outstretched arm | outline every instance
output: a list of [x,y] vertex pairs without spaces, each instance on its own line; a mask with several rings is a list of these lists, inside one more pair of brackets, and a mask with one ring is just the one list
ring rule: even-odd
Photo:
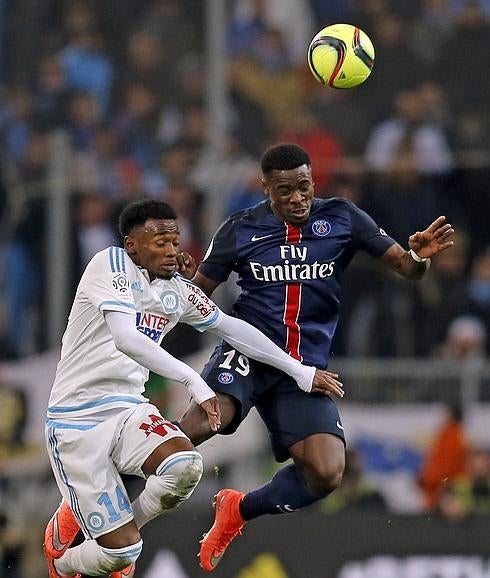
[[144,367],[162,376],[182,383],[187,386],[193,398],[206,411],[211,429],[216,432],[220,425],[220,413],[218,401],[215,393],[204,381],[199,374],[186,364],[174,357],[153,341],[138,331],[134,323],[134,316],[117,311],[105,311],[104,317],[114,340],[116,348],[130,357]]
[[440,216],[424,231],[418,231],[409,237],[409,251],[404,250],[398,243],[393,245],[383,254],[382,259],[392,267],[398,273],[409,279],[421,279],[430,266],[430,258],[438,253],[451,247],[454,243],[454,230],[450,224],[446,222],[446,216]]
[[292,358],[255,327],[244,321],[224,314],[218,325],[208,331],[218,335],[237,350],[249,357],[277,368],[291,376],[297,383],[299,388],[306,392],[312,393],[333,394],[342,398],[344,394],[342,383],[338,381],[338,374],[327,371],[316,369],[310,366],[303,365],[297,360]]

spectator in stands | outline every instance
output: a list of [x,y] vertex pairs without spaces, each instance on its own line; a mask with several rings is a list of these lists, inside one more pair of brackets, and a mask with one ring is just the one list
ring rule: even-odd
[[432,262],[431,275],[427,277],[424,287],[417,291],[413,307],[415,350],[416,355],[425,356],[429,354],[436,354],[446,336],[447,329],[451,320],[467,312],[467,271],[469,244],[469,236],[459,231],[456,235],[456,241],[451,254],[440,255],[442,259]]
[[449,324],[445,340],[442,344],[440,350],[440,356],[446,359],[461,360],[484,359],[487,340],[487,332],[484,324],[479,318],[470,316],[461,316],[456,318]]
[[223,191],[226,202],[221,217],[224,218],[236,211],[249,207],[263,199],[263,192],[257,170],[257,162],[255,157],[248,152],[238,131],[232,131],[228,136],[224,149],[224,161],[219,170],[212,169],[208,163],[202,162],[193,170],[193,179],[205,190],[210,190],[214,182],[219,190]]
[[[468,285],[468,312],[478,317],[483,323],[486,335],[490,335],[490,247],[488,247],[474,259],[470,273]],[[487,340],[487,352],[490,353],[489,344]]]
[[89,153],[94,145],[95,135],[100,113],[96,100],[90,92],[85,90],[81,90],[72,92],[69,98],[66,128],[71,138],[71,144],[76,156],[80,153]]
[[278,131],[278,142],[293,142],[308,151],[314,168],[314,176],[316,196],[321,197],[326,197],[333,178],[336,172],[340,170],[343,151],[340,139],[327,128],[320,117],[313,112],[303,107],[298,109],[294,115],[282,118],[285,126]]
[[127,54],[120,81],[121,86],[129,84],[142,84],[152,88],[161,106],[172,102],[175,98],[177,88],[176,83],[176,63],[169,60],[166,48],[169,44],[163,41],[159,35],[142,30],[136,30],[127,41]]
[[253,51],[230,58],[229,65],[230,72],[233,77],[234,89],[244,94],[246,98],[257,104],[269,118],[272,128],[280,126],[281,121],[285,118],[291,119],[305,101],[307,91],[301,75],[294,67],[285,48],[286,42],[279,29],[268,27],[261,33]]
[[304,52],[305,48],[315,32],[313,16],[309,0],[235,0],[228,37],[230,49],[233,56],[249,54],[261,49],[259,45],[267,35],[263,35],[269,29],[275,29],[279,36],[287,40],[283,47],[284,52],[292,66],[304,66]]
[[228,38],[228,49],[232,57],[241,57],[253,50],[257,43],[260,37],[267,27],[267,23],[264,11],[263,3],[255,1],[239,1],[234,3],[235,5],[233,13],[229,23]]
[[225,212],[222,216],[223,219],[236,212],[250,207],[263,200],[264,199],[263,188],[255,172],[251,171],[248,178],[247,178],[235,188],[231,192]]
[[[24,531],[26,514],[32,506],[32,499],[36,502],[37,510],[42,509],[39,503],[39,495],[45,496],[41,480],[49,475],[49,466],[41,450],[41,446],[27,441],[26,428],[31,401],[26,390],[0,380],[0,577],[5,578],[21,578],[29,576],[28,569],[32,552],[32,542]],[[37,524],[29,525],[29,532],[36,536]]]
[[67,11],[64,17],[65,30],[67,35],[67,42],[64,48],[60,51],[59,56],[63,69],[67,86],[71,90],[81,90],[88,91],[94,98],[102,113],[108,114],[111,99],[114,74],[114,66],[104,48],[103,36],[99,30],[95,13],[91,14],[88,3],[66,3]]
[[44,319],[46,268],[45,240],[46,228],[46,208],[47,204],[45,187],[49,163],[49,142],[47,133],[32,133],[27,145],[27,151],[19,167],[19,174],[25,187],[31,194],[23,204],[23,211],[5,248],[5,274],[4,285],[6,325],[6,334],[9,340],[9,347],[16,357],[37,351],[46,347],[46,333],[44,325],[32,323],[33,318]]
[[235,138],[239,138],[245,151],[255,158],[259,158],[262,151],[274,137],[275,131],[271,117],[267,113],[266,109],[262,105],[259,99],[256,98],[254,93],[243,89],[242,84],[240,65],[237,67],[231,64],[228,71],[229,89],[230,123],[230,131]]
[[80,257],[80,265],[79,272],[82,273],[88,263],[96,253],[114,244],[116,235],[111,221],[112,213],[112,208],[110,202],[105,196],[95,193],[87,194],[81,196],[78,200],[76,210],[76,239],[78,250]]
[[[484,10],[482,2],[475,0],[466,0],[459,3],[455,10],[455,25],[439,50],[439,55],[431,69],[431,77],[442,84],[450,100],[451,106],[456,113],[466,110],[472,110],[477,109],[483,112],[490,98],[490,78],[486,75],[479,75],[475,82],[475,71],[485,70],[488,64],[488,59],[490,40],[490,15]],[[471,98],[468,98],[468,89],[471,85]],[[471,66],[468,65],[468,55],[471,55]]]
[[[1,410],[0,417],[0,464],[3,465],[4,461],[21,453],[25,448],[25,441],[24,437],[27,418],[27,400],[25,394],[20,390],[9,388],[2,384],[0,387],[0,406]],[[4,470],[1,466],[0,470]]]
[[[372,125],[381,121],[389,110],[396,95],[399,91],[412,89],[414,84],[427,77],[425,70],[424,62],[413,52],[408,44],[410,25],[402,15],[388,9],[386,1],[382,2],[359,2],[359,4],[373,5],[379,7],[363,28],[371,38],[376,48],[376,57],[375,70],[365,87],[361,87],[366,113]],[[364,25],[359,22],[361,29]]]
[[366,146],[365,157],[368,168],[376,172],[385,171],[391,166],[397,155],[403,150],[411,152],[417,169],[424,177],[439,177],[447,174],[453,169],[454,163],[448,137],[443,128],[432,119],[432,108],[428,108],[428,102],[422,86],[412,89],[405,89],[397,92],[393,101],[394,107],[393,115],[373,126]]
[[158,153],[157,131],[159,112],[159,105],[157,95],[152,87],[138,82],[128,84],[125,88],[122,104],[115,117],[114,127],[123,155],[132,157],[142,169],[147,170],[154,166]]
[[345,2],[345,0],[329,0],[329,2],[325,2],[324,0],[310,0],[311,9],[317,29],[334,22],[351,22],[358,17],[358,12],[353,9],[353,1]]
[[[441,47],[451,32],[454,22],[454,15],[450,7],[450,0],[422,0],[421,7],[419,16],[413,24],[409,40],[410,46],[413,51],[429,69],[440,56]],[[419,40],[423,38],[423,43]]]
[[65,81],[65,75],[60,60],[56,54],[48,53],[40,61],[34,88],[34,111],[37,124],[45,130],[51,130],[66,127],[69,91]]
[[439,430],[435,435],[427,451],[418,479],[419,485],[423,493],[424,507],[427,511],[433,511],[437,506],[441,493],[445,486],[454,481],[465,472],[469,444],[465,427],[463,421],[463,412],[460,405],[455,404],[447,407],[446,416]]
[[379,133],[372,136],[368,144],[367,159],[371,166],[382,171],[372,188],[370,202],[373,216],[394,238],[407,238],[411,231],[420,229],[438,210],[438,199],[437,190],[431,182],[423,178],[423,174],[420,169],[420,158],[426,151],[418,147],[416,134],[408,127],[404,135],[395,136],[396,129],[392,132],[388,126],[386,132],[381,127]]
[[304,80],[305,86],[309,86],[306,104],[316,117],[321,120],[322,125],[329,127],[330,132],[338,138],[345,154],[342,165],[348,162],[357,169],[363,168],[362,158],[371,128],[371,124],[365,110],[362,87],[353,91],[347,90],[327,90],[312,77]]
[[120,198],[123,186],[118,177],[118,168],[124,158],[119,149],[119,142],[116,134],[110,123],[102,121],[94,124],[91,146],[85,151],[76,155],[73,170],[74,188],[83,193],[92,193],[95,189],[114,202]]
[[179,140],[187,149],[191,156],[191,160],[194,165],[203,153],[208,139],[208,118],[206,109],[203,102],[199,101],[195,101],[186,105],[183,109],[181,132]]
[[390,4],[390,0],[371,0],[367,1],[363,0],[352,0],[351,5],[352,14],[359,26],[367,31],[374,29],[376,23],[384,18],[389,12]]
[[469,450],[467,457],[465,473],[444,489],[439,497],[438,508],[442,516],[452,521],[458,521],[466,519],[469,515],[490,515],[490,455],[486,450],[480,447],[476,447]]
[[203,30],[204,14],[206,3],[193,0],[150,0],[144,3],[139,2],[136,4],[144,4],[140,16],[136,20],[134,30],[143,31],[158,37],[164,49],[166,60],[172,68],[178,69],[185,60],[201,46]]
[[15,86],[7,90],[6,98],[4,103],[0,112],[0,141],[12,161],[18,163],[22,163],[27,153],[28,145],[30,137],[33,131],[32,121],[33,111],[33,100],[32,95],[26,87],[22,86]]

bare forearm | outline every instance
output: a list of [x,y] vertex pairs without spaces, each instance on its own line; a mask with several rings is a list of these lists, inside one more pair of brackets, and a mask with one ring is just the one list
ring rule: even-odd
[[426,259],[421,261],[417,261],[409,250],[407,251],[403,249],[400,245],[396,244],[389,248],[381,258],[386,262],[398,273],[407,279],[418,280],[423,277],[430,266],[430,259]]

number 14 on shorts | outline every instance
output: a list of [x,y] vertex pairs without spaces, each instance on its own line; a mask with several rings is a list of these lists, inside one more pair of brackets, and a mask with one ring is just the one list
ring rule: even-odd
[[117,506],[117,510],[107,491],[101,494],[97,501],[98,504],[106,508],[108,515],[108,519],[111,524],[121,519],[121,516],[119,512],[126,510],[128,513],[132,513],[131,505],[124,491],[123,491],[118,484],[115,489],[115,495]]

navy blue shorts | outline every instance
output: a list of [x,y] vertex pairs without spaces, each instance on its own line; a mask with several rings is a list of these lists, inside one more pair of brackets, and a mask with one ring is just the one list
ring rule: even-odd
[[228,395],[234,398],[237,409],[235,417],[228,427],[219,433],[226,435],[233,434],[248,414],[251,408],[255,406],[268,431],[273,452],[278,463],[285,461],[290,457],[288,448],[295,443],[315,434],[322,433],[334,434],[345,442],[344,432],[335,402],[328,396],[304,393],[291,377],[272,367],[249,359],[235,350],[229,345],[224,343],[216,348],[201,374],[203,378],[214,391]]

